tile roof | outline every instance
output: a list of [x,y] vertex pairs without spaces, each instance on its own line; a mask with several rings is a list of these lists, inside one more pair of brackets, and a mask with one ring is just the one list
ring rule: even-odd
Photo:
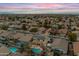
[[74,41],[73,46],[74,53],[79,53],[79,42],[75,42]]

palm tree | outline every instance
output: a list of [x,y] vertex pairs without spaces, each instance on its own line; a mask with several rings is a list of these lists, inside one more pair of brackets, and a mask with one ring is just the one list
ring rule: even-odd
[[20,49],[20,53],[21,53],[25,52],[26,54],[31,55],[32,53],[32,51],[29,44],[28,45],[24,44],[22,44]]
[[21,43],[20,53],[23,53],[25,46],[22,44]]

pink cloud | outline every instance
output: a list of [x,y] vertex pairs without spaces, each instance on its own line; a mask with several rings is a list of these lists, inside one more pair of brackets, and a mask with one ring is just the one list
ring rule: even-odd
[[27,5],[27,4],[16,6],[18,5],[14,5],[10,6],[12,5],[4,6],[0,6],[0,9],[44,9],[53,8],[57,8],[63,6],[60,4],[55,4],[43,3],[37,3],[39,4],[36,3],[34,4]]

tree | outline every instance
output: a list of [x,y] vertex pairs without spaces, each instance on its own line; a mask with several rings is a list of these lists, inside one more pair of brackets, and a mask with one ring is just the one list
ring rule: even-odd
[[27,24],[23,24],[22,27],[23,30],[27,30],[26,25]]
[[69,32],[68,35],[69,40],[73,42],[76,41],[77,37],[76,33]]
[[58,25],[58,29],[62,29],[63,27],[63,25]]
[[25,47],[25,52],[28,53],[29,56],[32,55],[32,50],[30,45],[29,45]]
[[60,56],[64,53],[62,51],[58,50],[54,50],[54,56]]
[[38,30],[38,28],[33,28],[29,31],[32,32],[37,32]]
[[42,22],[38,22],[38,26],[41,27],[42,27]]
[[47,27],[47,23],[48,25],[47,20],[45,20],[44,25],[42,26]]
[[24,48],[25,48],[24,44],[21,44],[20,53],[23,53],[24,52]]
[[77,23],[77,27],[79,27],[79,23]]
[[47,28],[51,28],[51,27],[47,20],[45,20],[43,27]]
[[23,19],[22,23],[26,23],[25,19],[24,21]]
[[8,25],[3,25],[2,24],[1,29],[6,30],[8,29]]
[[21,53],[25,52],[26,56],[28,53],[29,57],[32,53],[32,51],[30,47],[30,44],[21,44],[21,47],[19,51],[21,52],[19,53]]

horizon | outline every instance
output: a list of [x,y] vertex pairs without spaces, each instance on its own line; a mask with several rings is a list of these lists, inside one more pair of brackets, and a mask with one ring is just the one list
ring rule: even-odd
[[79,14],[79,3],[0,3],[0,14]]

